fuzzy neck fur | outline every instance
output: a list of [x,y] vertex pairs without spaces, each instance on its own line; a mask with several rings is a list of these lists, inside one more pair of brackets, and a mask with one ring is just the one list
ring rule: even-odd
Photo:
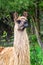
[[17,26],[15,24],[14,31],[14,46],[16,43],[17,47],[19,45],[21,47],[22,47],[27,44],[29,43],[27,33],[25,28],[23,31],[19,31],[17,30]]
[[[15,26],[14,31],[15,35],[14,33],[14,49],[17,51],[13,51],[17,54],[14,56],[18,59],[16,63],[16,65],[30,65],[30,55],[29,44],[28,35],[27,37],[26,29],[23,30],[25,31],[19,31],[17,30],[17,26]],[[15,64],[14,63],[14,65],[15,65]]]

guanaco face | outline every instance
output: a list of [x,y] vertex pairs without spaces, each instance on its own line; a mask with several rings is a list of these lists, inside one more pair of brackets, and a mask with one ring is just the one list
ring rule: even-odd
[[27,16],[28,16],[27,12],[23,12],[23,16],[18,16],[18,13],[16,11],[13,15],[14,22],[17,30],[19,31],[23,31],[27,26],[28,28],[28,23]]

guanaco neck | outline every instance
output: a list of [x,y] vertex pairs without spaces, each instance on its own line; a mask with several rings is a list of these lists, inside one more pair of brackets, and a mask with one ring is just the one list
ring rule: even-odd
[[15,26],[14,29],[14,46],[16,43],[17,47],[18,45],[21,46],[19,45],[24,46],[26,44],[28,44],[28,39],[26,29],[23,30],[25,31],[19,31],[17,30],[17,26]]

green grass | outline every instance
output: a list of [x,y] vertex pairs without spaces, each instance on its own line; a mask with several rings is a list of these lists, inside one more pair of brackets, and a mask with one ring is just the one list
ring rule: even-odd
[[37,39],[35,35],[31,35],[30,38],[30,55],[31,65],[43,65],[43,54],[42,50],[38,44]]

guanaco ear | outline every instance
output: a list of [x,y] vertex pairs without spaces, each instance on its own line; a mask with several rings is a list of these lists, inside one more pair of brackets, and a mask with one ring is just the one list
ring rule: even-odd
[[13,15],[14,22],[15,21],[16,21],[18,17],[18,13],[16,11]]
[[18,17],[18,13],[16,12],[10,12],[10,14],[12,21],[16,21]]
[[28,12],[24,11],[23,14],[23,16],[28,17]]

